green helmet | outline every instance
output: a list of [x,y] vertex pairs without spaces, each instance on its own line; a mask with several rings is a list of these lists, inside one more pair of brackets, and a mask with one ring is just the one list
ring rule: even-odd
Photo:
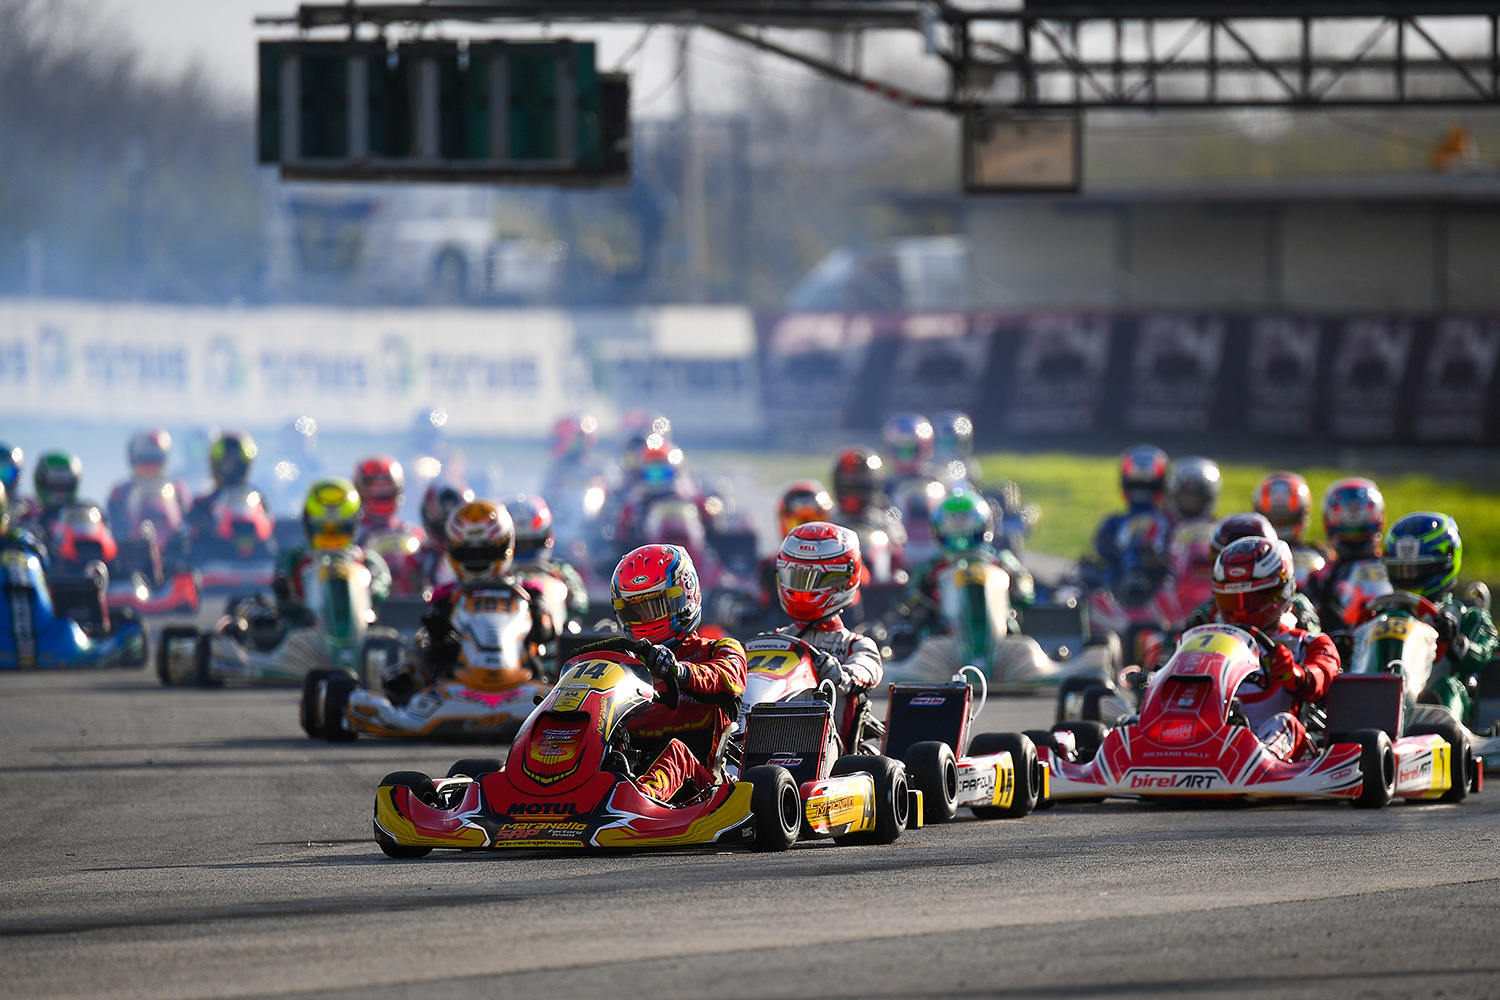
[[76,501],[82,472],[82,462],[76,454],[64,451],[55,451],[44,454],[39,461],[34,472],[34,486],[39,500],[46,507]]
[[1433,600],[1446,595],[1456,583],[1461,564],[1462,544],[1457,525],[1453,518],[1445,514],[1433,512],[1419,512],[1405,515],[1396,521],[1387,534],[1384,559],[1390,582],[1396,589],[1411,592]]
[[225,431],[215,437],[210,448],[209,458],[210,470],[216,485],[221,486],[244,483],[248,477],[250,465],[258,453],[257,446],[249,434],[241,431]]
[[932,510],[931,519],[934,533],[943,549],[954,553],[974,550],[989,544],[994,540],[990,503],[981,496],[964,489],[954,489]]

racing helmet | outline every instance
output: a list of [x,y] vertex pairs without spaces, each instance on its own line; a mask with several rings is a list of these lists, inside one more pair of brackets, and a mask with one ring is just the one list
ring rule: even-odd
[[0,483],[14,494],[20,481],[24,458],[22,449],[18,446],[13,446],[6,443],[0,443]]
[[473,491],[444,480],[435,480],[426,487],[421,504],[420,515],[427,537],[439,546],[446,545],[445,533],[449,515],[461,504],[475,499]]
[[1264,516],[1275,529],[1278,536],[1291,544],[1302,543],[1311,520],[1311,494],[1306,478],[1294,472],[1275,472],[1264,477],[1256,487],[1252,499],[1255,512]]
[[637,408],[628,411],[621,417],[620,426],[621,466],[627,474],[639,473],[642,450],[652,436],[659,437],[664,442],[670,441],[671,421],[658,411]]
[[132,435],[127,445],[127,456],[133,475],[139,478],[154,478],[163,475],[166,469],[172,444],[171,434],[163,428],[151,428]]
[[1367,478],[1351,477],[1337,480],[1330,485],[1324,495],[1322,505],[1322,519],[1327,538],[1340,554],[1373,545],[1376,549],[1385,524],[1385,511],[1383,497],[1377,485]]
[[783,489],[778,506],[778,524],[783,538],[796,526],[817,521],[825,521],[833,511],[833,502],[820,482],[812,479],[799,479],[790,483]]
[[593,416],[585,414],[573,414],[559,419],[552,428],[551,453],[554,459],[577,458],[587,454],[592,451],[597,443],[598,431],[598,422]]
[[1392,586],[1396,589],[1413,593],[1436,600],[1450,592],[1456,583],[1461,564],[1462,544],[1457,524],[1451,516],[1435,512],[1417,512],[1402,516],[1392,526],[1386,537],[1383,560]]
[[76,501],[82,472],[82,462],[75,453],[64,451],[53,451],[42,455],[33,474],[34,487],[40,504],[50,507]]
[[250,435],[242,431],[225,431],[216,436],[210,447],[209,456],[210,471],[217,487],[242,483],[247,480],[251,464],[259,451]]
[[951,553],[969,552],[989,545],[994,539],[991,505],[981,496],[964,489],[955,489],[934,506],[930,514],[934,535],[942,548]]
[[553,517],[550,508],[541,496],[522,493],[516,495],[505,503],[513,523],[515,534],[515,562],[522,564],[534,564],[544,562],[549,558],[554,545]]
[[858,535],[851,529],[824,521],[814,521],[794,526],[784,540],[776,560],[777,593],[783,611],[796,622],[811,623],[827,619],[853,604],[857,597],[863,569]]
[[1222,619],[1227,623],[1270,630],[1290,607],[1296,591],[1294,560],[1289,546],[1285,541],[1248,536],[1231,542],[1219,555],[1214,564],[1212,584],[1215,604]]
[[360,498],[352,483],[344,478],[331,477],[316,481],[309,489],[303,508],[303,524],[307,539],[313,549],[323,551],[340,551],[354,545],[360,522]]
[[450,515],[445,531],[446,550],[458,581],[463,585],[501,579],[510,572],[515,552],[515,527],[507,508],[487,500],[473,500],[458,506]]
[[857,514],[876,503],[880,488],[882,460],[875,450],[865,446],[856,445],[845,448],[836,456],[833,473],[833,487],[834,497],[840,510],[847,514]]
[[1237,513],[1224,516],[1215,523],[1210,542],[1210,555],[1212,560],[1217,560],[1218,555],[1232,542],[1241,538],[1264,538],[1274,541],[1278,536],[1270,521],[1260,513]]
[[674,489],[683,460],[682,450],[672,445],[662,434],[654,433],[647,437],[638,454],[637,470],[641,483],[649,489],[669,493]]
[[1162,449],[1148,444],[1140,444],[1127,449],[1120,455],[1120,479],[1122,492],[1130,506],[1144,506],[1159,507],[1164,500],[1168,465],[1168,457]]
[[932,459],[934,451],[934,433],[932,424],[922,414],[904,413],[891,417],[882,428],[882,443],[895,472],[900,475],[915,475]]
[[700,623],[702,614],[702,596],[698,574],[686,549],[671,544],[649,544],[632,550],[617,565],[611,581],[612,599],[616,616],[627,635],[655,643],[671,645],[694,632]]
[[356,465],[353,482],[358,492],[367,518],[386,520],[395,516],[402,502],[406,481],[404,471],[400,463],[389,455],[380,454],[366,458]]
[[1172,464],[1167,476],[1166,488],[1168,509],[1177,519],[1182,520],[1213,516],[1214,510],[1221,488],[1221,473],[1217,464],[1209,459],[1195,456],[1180,459]]
[[934,457],[942,462],[964,461],[970,458],[973,452],[973,421],[967,414],[960,411],[944,411],[935,415],[932,419],[934,434]]

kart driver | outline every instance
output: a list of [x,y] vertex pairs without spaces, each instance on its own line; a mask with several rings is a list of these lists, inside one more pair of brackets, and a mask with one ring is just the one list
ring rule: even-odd
[[679,546],[652,544],[633,549],[618,564],[611,582],[614,611],[627,636],[652,643],[643,660],[656,678],[675,677],[682,697],[676,710],[654,702],[626,723],[634,745],[648,754],[654,751],[654,759],[635,781],[642,791],[663,803],[672,799],[688,782],[699,792],[712,788],[722,762],[723,746],[745,688],[747,669],[744,648],[732,638],[714,640],[701,636],[702,595],[697,572],[687,551]]
[[1384,561],[1393,588],[1423,596],[1439,607],[1430,622],[1438,632],[1439,650],[1433,678],[1424,694],[1434,696],[1437,703],[1454,707],[1461,719],[1468,716],[1472,707],[1470,692],[1477,689],[1477,676],[1495,656],[1500,642],[1491,614],[1485,607],[1461,602],[1454,592],[1461,564],[1462,543],[1455,520],[1444,513],[1418,512],[1403,516],[1392,525],[1386,539]]
[[[1322,517],[1326,536],[1333,549],[1329,562],[1307,582],[1306,590],[1318,609],[1321,620],[1330,627],[1358,625],[1366,595],[1353,579],[1377,568],[1382,556],[1381,536],[1385,525],[1385,508],[1382,494],[1374,481],[1359,477],[1349,477],[1332,482],[1325,493],[1322,504]],[[1371,584],[1380,590],[1383,580]]]
[[[163,428],[152,428],[133,434],[127,445],[127,458],[131,473],[130,478],[114,487],[106,500],[106,518],[114,534],[121,538],[129,537],[131,531],[129,506],[132,494],[138,486],[148,489],[170,486],[175,500],[184,515],[188,513],[192,503],[192,497],[185,483],[180,480],[167,480],[167,469],[172,443],[171,435]],[[168,525],[158,525],[164,530]]]
[[422,539],[423,531],[421,526],[409,523],[400,518],[399,512],[403,502],[406,479],[401,463],[390,456],[382,454],[368,457],[356,465],[353,482],[361,501],[361,524],[358,540],[363,545],[373,533],[387,531],[407,533]]
[[279,555],[273,588],[277,601],[277,613],[283,628],[309,627],[316,624],[316,612],[308,606],[303,573],[321,553],[347,551],[353,560],[365,566],[371,573],[370,593],[372,602],[379,603],[388,596],[391,584],[389,569],[378,553],[364,551],[355,544],[360,518],[359,495],[348,480],[334,477],[317,481],[310,487],[303,509],[303,524],[308,544],[293,547]]
[[[516,582],[511,574],[516,546],[516,529],[507,508],[487,500],[472,500],[455,507],[444,529],[445,547],[457,582],[437,589],[427,609],[416,644],[416,654],[388,667],[383,677],[383,688],[394,704],[401,705],[419,690],[450,677],[474,687],[461,668],[462,637],[453,624],[453,613],[465,598],[478,592],[521,603],[528,609],[532,624],[524,642],[528,653],[556,638],[557,630],[543,603]],[[532,662],[533,673],[542,674],[540,663]]]
[[[229,493],[247,485],[251,465],[259,451],[250,434],[241,431],[229,430],[218,434],[210,444],[208,461],[214,487],[210,492],[194,499],[185,522],[185,543],[195,550],[206,540],[217,537],[218,502]],[[260,493],[261,506],[265,506],[265,494]]]
[[1253,508],[1270,522],[1279,537],[1288,543],[1292,550],[1296,564],[1299,590],[1304,589],[1312,576],[1326,565],[1328,553],[1325,547],[1306,538],[1306,532],[1311,520],[1311,493],[1306,479],[1297,473],[1287,472],[1274,472],[1263,478],[1253,492]]
[[552,511],[541,496],[522,493],[514,496],[505,505],[515,527],[515,568],[523,586],[531,589],[535,580],[538,586],[548,577],[566,585],[565,619],[555,623],[560,630],[567,621],[582,621],[588,613],[589,604],[586,586],[582,577],[571,564],[553,559],[555,544]]
[[[813,479],[799,479],[788,483],[783,489],[777,508],[778,529],[784,539],[798,526],[811,523],[828,521],[832,516],[833,502],[820,482]],[[778,566],[781,558],[779,553],[760,560],[757,564],[757,575],[759,586],[759,610],[768,613],[778,599]]]
[[786,537],[775,562],[776,588],[780,606],[794,624],[780,631],[806,641],[820,651],[815,664],[819,679],[831,681],[837,690],[836,722],[845,752],[855,752],[858,733],[854,732],[863,695],[882,681],[883,661],[875,640],[845,627],[840,614],[857,600],[863,570],[858,535],[850,529],[824,521],[815,521],[794,526]]
[[857,532],[864,541],[866,548],[874,533],[881,532],[891,552],[893,566],[904,567],[903,551],[906,535],[902,522],[893,513],[880,487],[882,460],[872,448],[857,445],[845,448],[836,455],[833,472],[833,496],[836,506],[831,520]]
[[1261,657],[1266,686],[1247,681],[1237,692],[1248,725],[1273,754],[1287,761],[1297,760],[1310,749],[1305,729],[1298,716],[1301,705],[1322,700],[1341,667],[1340,657],[1330,637],[1309,632],[1288,623],[1295,588],[1295,568],[1291,550],[1284,541],[1249,536],[1228,543],[1215,562],[1213,586],[1218,619],[1226,624],[1257,628],[1277,643],[1272,651]]
[[[1257,513],[1237,513],[1224,516],[1216,523],[1210,543],[1210,563],[1216,563],[1220,554],[1231,542],[1243,538],[1263,538],[1275,542],[1279,535],[1269,519]],[[1320,621],[1312,602],[1303,594],[1295,593],[1289,610],[1297,628],[1313,633],[1322,632]],[[1209,600],[1195,609],[1184,625],[1184,629],[1218,621],[1216,600]]]
[[1162,508],[1165,500],[1168,459],[1165,452],[1153,445],[1141,444],[1128,449],[1120,455],[1120,485],[1128,507],[1125,511],[1107,516],[1099,523],[1094,536],[1094,548],[1099,561],[1098,584],[1117,591],[1123,599],[1128,595],[1145,600],[1165,573],[1165,548],[1172,524]]
[[[995,549],[992,513],[989,502],[981,495],[959,488],[949,493],[933,511],[932,521],[941,554],[914,574],[910,592],[930,610],[939,607],[938,582],[944,569],[958,560],[987,562],[1004,570],[1010,578],[1009,595],[1012,608],[1027,608],[1035,604],[1035,583],[1031,573],[1009,549]],[[1009,627],[1016,632],[1019,626],[1012,620]]]

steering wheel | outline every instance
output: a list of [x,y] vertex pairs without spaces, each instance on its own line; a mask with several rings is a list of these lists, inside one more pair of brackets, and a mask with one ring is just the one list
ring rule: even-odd
[[[646,657],[654,645],[646,640],[621,636],[606,638],[583,647],[576,655],[582,655],[591,652],[622,652],[634,657],[647,672],[654,678],[646,664]],[[667,688],[658,697],[658,701],[670,710],[676,710],[680,703],[680,687],[675,673],[659,678]]]
[[763,638],[780,640],[788,642],[794,649],[810,657],[815,663],[822,652],[806,640],[788,633],[772,631],[759,634],[752,641]]
[[1266,657],[1272,654],[1277,647],[1277,643],[1262,630],[1255,626],[1242,626],[1261,648],[1260,663],[1260,669],[1256,674],[1252,674],[1245,679],[1256,682],[1263,688],[1268,689],[1272,687],[1271,678],[1265,664]]
[[1425,620],[1437,615],[1439,608],[1424,596],[1404,591],[1395,591],[1371,599],[1365,605],[1366,611],[1372,615],[1391,608],[1407,611]]

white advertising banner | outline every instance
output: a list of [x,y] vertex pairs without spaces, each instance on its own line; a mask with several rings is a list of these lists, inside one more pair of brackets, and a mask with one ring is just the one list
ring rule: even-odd
[[265,426],[306,414],[328,429],[377,431],[409,427],[414,413],[440,406],[449,413],[449,432],[542,435],[559,415],[594,402],[588,369],[574,351],[574,324],[561,310],[395,310],[280,307],[234,309],[0,299],[0,417]]

